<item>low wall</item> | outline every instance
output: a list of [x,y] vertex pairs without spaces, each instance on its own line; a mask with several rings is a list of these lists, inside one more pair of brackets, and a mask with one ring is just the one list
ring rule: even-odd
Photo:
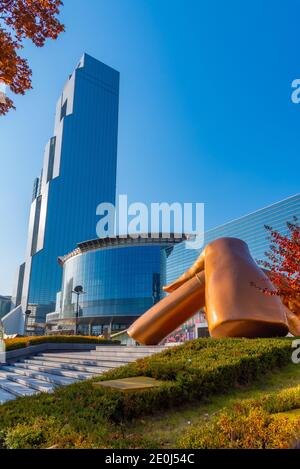
[[[86,351],[95,350],[100,344],[66,343],[44,343],[41,344],[30,346],[6,352],[6,361],[14,361],[27,356],[45,352],[52,351],[73,351],[71,352],[80,351]],[[101,344],[103,346],[109,346],[113,344]]]

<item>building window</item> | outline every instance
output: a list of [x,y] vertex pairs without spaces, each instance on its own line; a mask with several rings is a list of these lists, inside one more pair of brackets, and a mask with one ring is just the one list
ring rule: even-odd
[[42,187],[43,173],[43,168],[41,171],[40,178],[38,178],[38,183],[36,197],[39,197],[41,194]]
[[61,109],[61,115],[60,120],[61,120],[66,116],[67,110],[67,99],[66,99]]
[[197,330],[197,338],[203,338],[210,337],[210,336],[209,332],[208,327],[198,327]]
[[103,328],[103,326],[101,325],[93,325],[92,328],[91,334],[94,336],[98,336],[102,334]]
[[32,199],[33,202],[36,199],[38,191],[39,183],[39,178],[35,178],[33,186]]
[[36,204],[35,214],[33,230],[32,242],[31,255],[32,256],[36,253],[37,249],[37,243],[39,228],[40,217],[41,207],[42,198],[40,195],[37,199]]
[[48,165],[47,178],[47,182],[52,179],[53,175],[54,162],[55,152],[56,137],[52,137],[50,141],[49,158]]
[[19,268],[19,272],[18,279],[16,297],[15,302],[15,306],[19,306],[21,304],[22,294],[24,279],[25,267],[25,263],[23,263]]

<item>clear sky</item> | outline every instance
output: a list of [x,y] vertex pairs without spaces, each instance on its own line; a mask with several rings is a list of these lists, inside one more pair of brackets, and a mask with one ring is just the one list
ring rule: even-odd
[[253,0],[249,3],[238,0],[65,0],[61,16],[67,31],[56,41],[50,41],[42,50],[27,44],[23,52],[33,69],[33,90],[15,100],[17,111],[0,118],[0,150],[1,172],[0,195],[0,294],[11,294],[16,266],[24,260],[33,179],[42,167],[44,146],[52,134],[55,105],[67,77],[84,51],[119,70],[121,74],[118,171],[118,191],[128,195],[130,201],[155,202],[205,202],[206,229],[223,223],[299,192],[300,158],[300,106],[291,102],[291,81],[300,77],[299,29],[300,1]]

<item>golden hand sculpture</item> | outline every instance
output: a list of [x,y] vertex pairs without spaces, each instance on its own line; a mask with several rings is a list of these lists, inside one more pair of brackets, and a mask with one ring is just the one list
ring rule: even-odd
[[128,330],[128,335],[141,343],[147,345],[153,345],[158,343],[201,309],[205,308],[209,331],[212,337],[266,337],[285,336],[289,330],[295,335],[300,335],[300,319],[286,307],[278,296],[263,294],[257,286],[271,291],[275,288],[266,274],[256,263],[251,256],[247,244],[242,240],[235,238],[220,238],[207,245],[192,267],[174,282],[163,289],[171,294],[156,304],[133,323]]

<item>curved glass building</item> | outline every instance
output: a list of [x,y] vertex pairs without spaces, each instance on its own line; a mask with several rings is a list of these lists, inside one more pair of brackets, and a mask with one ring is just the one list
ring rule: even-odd
[[[60,318],[58,322],[67,325],[74,324],[74,319],[78,312],[78,332],[85,334],[101,334],[106,325],[115,331],[128,327],[134,320],[162,298],[164,294],[162,288],[166,281],[166,275],[167,259],[175,244],[182,241],[182,238],[171,236],[167,238],[152,238],[148,236],[135,239],[128,237],[121,237],[98,239],[78,244],[76,249],[63,257],[58,258],[63,271],[62,289],[57,298],[57,309],[58,315],[52,319]],[[82,286],[84,292],[80,295],[77,310],[77,296],[73,290],[78,286]]]

